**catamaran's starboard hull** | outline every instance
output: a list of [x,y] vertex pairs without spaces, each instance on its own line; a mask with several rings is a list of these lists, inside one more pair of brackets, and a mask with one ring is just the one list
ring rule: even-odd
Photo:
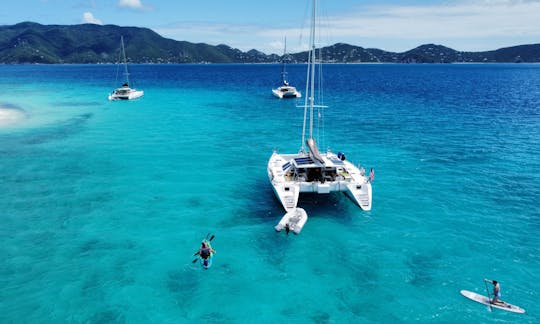
[[343,192],[363,210],[371,210],[372,202],[372,189],[371,184],[363,172],[351,163],[347,161],[343,161],[337,158],[336,154],[329,152],[322,156],[324,164],[312,160],[309,154],[304,153],[294,154],[280,154],[274,153],[269,160],[268,165],[268,176],[276,196],[283,206],[286,211],[292,211],[297,205],[300,193],[307,193],[326,194],[334,192]]

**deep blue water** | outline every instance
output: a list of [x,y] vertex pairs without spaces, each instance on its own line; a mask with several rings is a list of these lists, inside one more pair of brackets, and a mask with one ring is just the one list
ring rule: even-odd
[[[324,65],[325,119],[320,148],[346,152],[348,159],[376,171],[372,211],[364,213],[343,195],[302,196],[300,204],[309,214],[308,222],[299,236],[273,232],[284,212],[272,192],[265,169],[272,150],[295,153],[301,145],[302,110],[294,106],[304,101],[273,99],[270,89],[280,84],[280,65],[131,65],[133,85],[146,91],[142,99],[129,102],[109,102],[106,95],[117,86],[115,65],[0,65],[0,236],[0,323],[69,322],[101,323],[142,322],[171,323],[198,321],[231,322],[471,322],[539,323],[540,217],[540,65],[515,64],[413,65],[365,65]],[[500,281],[503,299],[527,309],[524,316],[488,309],[459,295],[461,289],[485,293],[484,277]],[[217,251],[210,271],[192,263],[193,254],[208,231],[217,235],[212,244]],[[304,93],[305,65],[288,65],[289,81]],[[9,111],[20,118],[7,120],[1,112]]]

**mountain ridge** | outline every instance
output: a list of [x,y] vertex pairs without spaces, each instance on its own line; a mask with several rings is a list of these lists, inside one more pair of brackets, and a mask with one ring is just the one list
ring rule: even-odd
[[[132,63],[269,63],[278,62],[285,58],[276,54],[266,54],[255,49],[245,52],[224,44],[213,45],[168,39],[148,28],[111,25],[81,24],[75,25],[43,25],[33,22],[22,22],[17,24],[0,26],[0,63],[7,64],[38,63],[47,64],[70,63],[116,63],[119,58],[119,42],[120,36],[124,37],[128,61]],[[496,50],[477,52],[458,51],[442,45],[425,44],[404,52],[392,52],[374,48],[368,48],[342,43],[332,45],[321,48],[323,61],[331,63],[434,63],[483,62],[498,63],[521,62],[533,63],[540,62],[540,44],[530,44],[501,48]],[[302,63],[307,61],[307,51],[287,54],[286,59],[293,63]]]

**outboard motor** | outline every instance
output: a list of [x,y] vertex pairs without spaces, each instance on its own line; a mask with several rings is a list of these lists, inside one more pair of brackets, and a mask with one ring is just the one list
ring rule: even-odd
[[344,161],[346,158],[344,153],[340,152],[338,152],[337,156],[340,160]]

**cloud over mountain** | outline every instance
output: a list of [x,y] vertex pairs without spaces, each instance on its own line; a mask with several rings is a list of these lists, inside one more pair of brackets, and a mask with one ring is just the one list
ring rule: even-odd
[[103,22],[99,19],[98,19],[90,12],[85,12],[83,13],[82,22],[84,23],[88,23],[92,24],[103,25]]

